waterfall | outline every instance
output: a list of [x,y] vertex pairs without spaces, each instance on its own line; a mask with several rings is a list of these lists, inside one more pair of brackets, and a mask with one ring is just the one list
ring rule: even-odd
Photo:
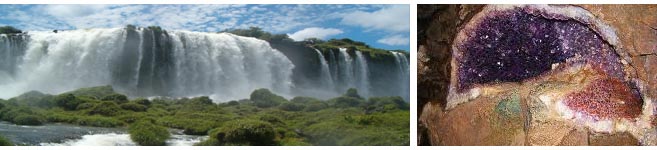
[[[303,60],[318,58],[316,69],[305,65],[296,69],[292,61],[291,57],[302,57],[295,53],[285,55],[272,47],[266,41],[224,33],[210,33],[183,31],[167,31],[156,27],[142,28],[130,26],[126,28],[70,30],[57,33],[41,31],[31,31],[25,34],[0,35],[0,98],[7,99],[32,90],[55,94],[86,87],[110,85],[118,92],[133,97],[165,96],[174,97],[209,96],[217,102],[247,98],[254,89],[267,88],[275,93],[289,97],[294,96],[308,96],[329,99],[342,94],[349,88],[357,88],[361,96],[401,96],[408,100],[409,88],[409,63],[407,54],[399,52],[390,52],[394,57],[384,57],[370,58],[367,52],[344,48],[319,50],[314,48],[317,56],[304,56]],[[318,76],[304,77],[306,73]]]
[[19,56],[23,55],[25,46],[25,38],[27,37],[21,34],[11,35],[1,34],[0,37],[0,84],[11,81],[13,77],[12,77],[15,73],[17,68],[16,64],[20,63]]
[[353,63],[353,59],[348,53],[346,48],[339,48],[340,53],[339,54],[339,61],[338,63],[339,71],[342,81],[342,85],[339,91],[346,91],[346,89],[351,88],[358,88],[353,84],[357,81],[354,80]]
[[[398,68],[399,69],[398,74],[399,80],[398,78],[399,85],[409,85],[410,83],[410,70],[409,66],[410,64],[406,56],[402,53],[396,52],[392,52],[392,53],[395,57],[395,61]],[[406,98],[408,101],[410,91],[409,86],[401,86],[402,95],[408,96]]]
[[359,83],[358,88],[360,92],[361,90],[360,94],[366,97],[369,97],[370,92],[369,75],[369,69],[367,63],[367,61],[364,56],[363,56],[361,51],[356,51],[358,66],[359,68],[355,70],[358,71],[358,79]]
[[323,86],[329,89],[333,89],[334,85],[333,82],[334,82],[333,78],[329,69],[329,66],[323,55],[319,50],[315,49],[313,49],[317,52],[321,67],[321,72],[320,77],[322,81]]
[[84,87],[104,85],[112,85],[118,91],[133,96],[169,96],[176,97],[210,95],[214,100],[222,101],[247,98],[252,91],[258,88],[267,88],[279,94],[287,95],[293,86],[291,77],[294,66],[286,56],[274,49],[265,41],[223,33],[207,33],[184,31],[167,31],[148,28],[114,28],[110,29],[91,29],[63,31],[58,33],[34,31],[29,32],[23,41],[25,46],[21,47],[6,35],[0,36],[0,52],[4,57],[0,58],[0,77],[8,73],[11,77],[10,81],[0,82],[0,97],[9,98],[31,90],[36,90],[48,93],[60,93]]
[[[329,67],[331,73],[332,81],[336,82],[337,80],[338,82],[338,67],[337,62],[338,62],[334,54],[333,50],[328,49],[329,55]],[[336,88],[332,89],[335,90],[335,89]]]

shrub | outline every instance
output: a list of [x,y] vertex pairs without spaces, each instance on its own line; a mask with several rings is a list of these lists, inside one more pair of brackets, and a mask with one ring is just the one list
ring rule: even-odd
[[305,107],[305,105],[296,103],[286,102],[282,104],[279,107],[279,109],[287,111],[300,111],[304,109]]
[[389,97],[375,97],[369,98],[369,99],[365,104],[364,103],[366,112],[383,112],[388,111],[393,109],[408,110],[410,108],[408,103],[402,98],[398,96],[391,96]]
[[353,88],[349,88],[345,94],[343,96],[347,97],[351,97],[361,99],[363,98],[358,94],[357,89]]
[[142,112],[147,110],[147,107],[143,105],[134,103],[123,103],[125,104],[121,104],[120,107],[125,110],[129,110],[137,112]]
[[319,101],[315,101],[317,102],[311,102],[308,104],[307,105],[305,109],[303,110],[309,112],[313,112],[318,111],[323,109],[328,108],[328,104],[324,103],[326,102]]
[[129,126],[128,131],[132,140],[138,144],[144,146],[160,146],[165,145],[166,140],[170,137],[170,133],[168,132],[167,128],[153,124],[150,120],[142,120],[132,124]]
[[0,136],[0,146],[14,146],[11,141],[2,136]]
[[341,108],[356,107],[360,106],[363,100],[357,98],[345,96],[340,97],[334,98],[328,101],[332,104],[332,107]]
[[131,113],[129,114],[125,114],[120,116],[114,117],[121,121],[125,122],[126,123],[133,123],[147,117],[147,115],[143,113]]
[[75,110],[79,104],[81,104],[85,102],[86,101],[77,98],[72,94],[61,94],[57,96],[56,96],[54,101],[57,105],[58,106],[63,108],[67,110]]
[[309,97],[298,96],[300,97],[294,97],[293,99],[289,100],[294,103],[301,103],[305,104],[318,101],[322,101],[315,98]]
[[207,135],[209,130],[213,129],[217,127],[218,127],[217,123],[206,119],[194,119],[190,117],[186,116],[167,116],[165,117],[159,118],[157,121],[158,124],[173,128],[182,129],[183,129],[183,133],[189,135]]
[[207,135],[209,130],[210,130],[214,127],[212,125],[208,124],[197,124],[199,125],[192,126],[188,126],[183,129],[183,133],[187,135]]
[[90,115],[94,115],[96,114],[106,116],[114,116],[119,114],[119,110],[121,109],[115,102],[109,101],[103,101],[92,108],[89,112]]
[[114,93],[116,94],[112,94],[104,96],[101,100],[104,101],[112,101],[117,103],[118,104],[127,103],[128,101],[127,96],[120,94]]
[[207,96],[200,96],[202,97],[197,97],[190,99],[189,103],[196,105],[210,105],[214,104],[212,100],[213,99],[211,99]]
[[147,99],[140,98],[140,99],[135,100],[135,103],[147,106],[151,105],[151,102]]
[[271,114],[265,114],[259,117],[259,119],[260,121],[264,121],[270,123],[270,124],[279,125],[283,125],[285,124],[280,118],[275,116]]
[[105,127],[116,127],[124,125],[122,124],[124,123],[120,121],[112,118],[103,117],[99,116],[83,116],[85,117],[80,117],[74,118],[76,119],[71,121],[74,121],[69,123],[71,123],[84,126]]
[[87,102],[85,103],[79,104],[76,108],[76,110],[80,110],[87,109],[91,108],[95,106],[95,103]]
[[256,145],[260,146],[273,145],[275,144],[276,133],[273,128],[271,124],[266,122],[254,120],[237,120],[230,122],[226,123],[224,126],[210,131],[210,141],[216,141],[214,142],[207,142],[217,145]]
[[5,121],[14,122],[15,118],[22,115],[31,115],[36,114],[33,110],[28,107],[20,106],[18,107],[10,107],[3,109],[5,110],[0,111],[0,118]]
[[13,119],[13,123],[20,125],[42,125],[43,123],[41,117],[34,115],[21,114]]
[[31,91],[21,94],[21,95],[11,99],[12,100],[16,100],[16,103],[20,105],[30,106],[34,107],[47,108],[54,106],[55,106],[52,100],[54,96],[35,91]]
[[232,106],[236,106],[240,104],[238,101],[233,101],[235,100],[231,101],[230,101],[226,103],[221,103],[220,106],[227,107]]
[[85,96],[90,97],[96,99],[100,99],[104,97],[109,95],[116,94],[111,86],[107,85],[108,86],[102,86],[83,88],[77,89],[77,90],[65,93],[66,94],[72,94],[79,97],[80,96]]
[[282,97],[272,93],[267,89],[261,88],[263,89],[258,89],[251,93],[250,98],[250,100],[254,102],[255,106],[262,108],[267,108],[277,106],[282,103],[287,101],[286,99]]

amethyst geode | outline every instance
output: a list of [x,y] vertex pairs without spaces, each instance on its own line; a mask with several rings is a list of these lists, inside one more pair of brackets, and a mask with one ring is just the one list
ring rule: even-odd
[[460,50],[456,55],[458,83],[458,92],[478,84],[494,84],[498,82],[517,82],[540,75],[552,69],[553,64],[567,62],[588,63],[602,70],[608,75],[621,79],[623,78],[623,72],[619,57],[612,48],[598,33],[579,21],[555,14],[551,14],[539,11],[529,7],[511,9],[492,12],[482,19],[468,31],[467,36],[461,43],[457,43],[456,48]]

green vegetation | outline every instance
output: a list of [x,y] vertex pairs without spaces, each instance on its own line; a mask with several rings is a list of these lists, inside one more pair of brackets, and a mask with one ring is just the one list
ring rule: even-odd
[[251,27],[248,29],[232,29],[221,31],[224,32],[231,33],[237,35],[249,37],[252,37],[260,39],[267,41],[275,41],[282,42],[280,41],[290,42],[294,42],[294,40],[290,39],[287,34],[272,34],[262,30],[262,28],[256,27]]
[[276,143],[275,141],[276,135],[275,131],[273,127],[270,123],[256,120],[241,119],[243,120],[236,120],[226,124],[220,128],[214,129],[210,132],[210,139],[204,142],[198,145],[249,145],[264,146],[275,145]]
[[109,86],[85,88],[57,95],[50,95],[37,92],[30,92],[8,100],[0,100],[0,119],[16,124],[37,125],[48,123],[64,123],[100,127],[127,127],[133,141],[141,145],[163,145],[170,135],[166,128],[179,129],[189,135],[210,135],[209,139],[196,145],[409,145],[409,106],[401,97],[372,97],[368,99],[361,97],[355,89],[348,90],[344,95],[327,100],[322,100],[310,97],[298,97],[288,100],[266,89],[258,89],[253,91],[249,99],[231,101],[217,104],[208,97],[180,98],[155,98],[151,99],[139,98],[130,99],[116,92]]
[[11,26],[3,26],[1,27],[0,28],[0,34],[13,34],[22,33],[22,31]]
[[132,124],[129,127],[130,138],[134,141],[140,145],[145,146],[161,146],[165,145],[165,141],[170,137],[170,134],[165,127],[159,126],[154,124],[149,120],[143,120]]
[[13,121],[15,123],[19,125],[42,125],[43,123],[41,117],[34,115],[20,114],[20,115],[14,118]]
[[4,137],[0,135],[0,146],[12,146],[15,144],[12,144],[12,142]]
[[280,96],[274,94],[267,89],[256,89],[250,96],[250,100],[253,101],[254,105],[261,108],[265,108],[277,106],[282,103],[288,101],[284,98]]
[[[249,37],[254,37],[263,40],[275,43],[282,43],[288,45],[303,45],[315,48],[324,52],[331,50],[335,51],[341,48],[346,48],[350,51],[361,51],[365,53],[370,55],[370,58],[377,59],[388,57],[395,57],[387,50],[375,48],[370,46],[363,42],[355,41],[347,38],[339,39],[331,39],[327,41],[315,38],[309,38],[303,41],[296,42],[287,36],[287,34],[272,34],[265,31],[258,27],[251,27],[248,29],[234,29],[221,31],[224,32],[231,33],[237,35]],[[408,52],[401,50],[395,50],[395,51],[403,53],[408,55]]]

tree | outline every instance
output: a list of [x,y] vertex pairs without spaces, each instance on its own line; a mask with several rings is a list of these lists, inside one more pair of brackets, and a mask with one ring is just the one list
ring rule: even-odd
[[22,33],[22,31],[11,26],[2,26],[4,27],[0,27],[0,34],[13,34]]

